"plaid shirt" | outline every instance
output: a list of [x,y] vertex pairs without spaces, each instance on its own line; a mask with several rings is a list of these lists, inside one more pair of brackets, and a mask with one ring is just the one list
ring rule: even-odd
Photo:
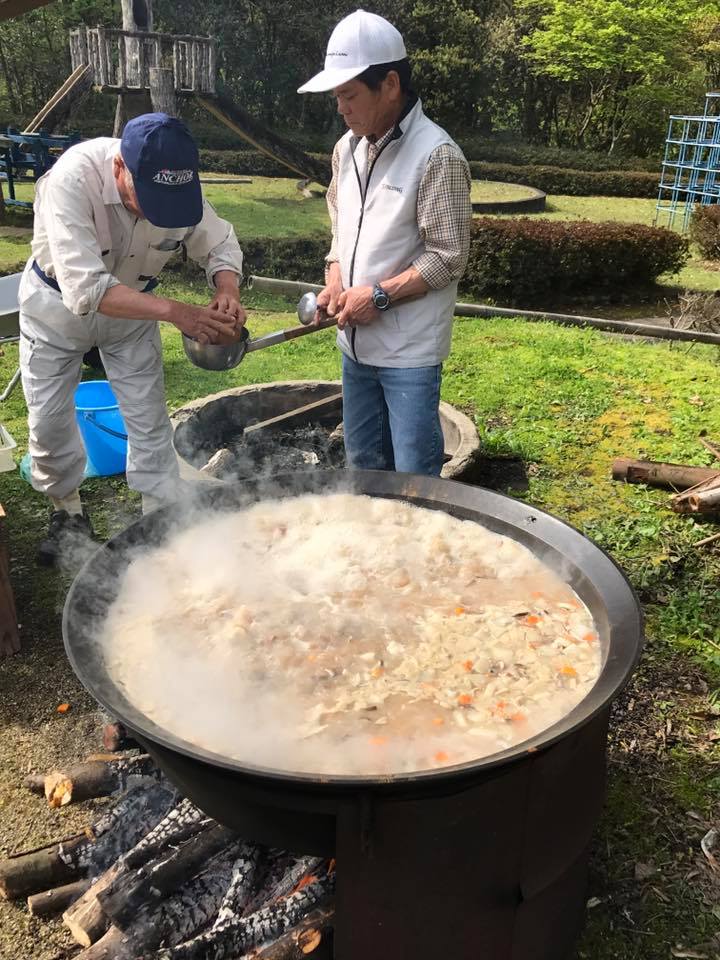
[[[443,144],[432,150],[419,187],[417,203],[417,221],[421,236],[425,244],[425,251],[412,263],[431,289],[441,289],[461,277],[467,262],[470,243],[471,208],[470,193],[471,177],[467,161],[458,147],[453,144]],[[337,203],[337,179],[340,161],[339,143],[333,152],[332,165],[333,177],[326,196],[332,227],[332,247],[326,258],[326,265],[338,261],[336,234],[338,210]],[[372,163],[384,145],[390,141],[394,127],[384,135],[368,145],[368,166]]]

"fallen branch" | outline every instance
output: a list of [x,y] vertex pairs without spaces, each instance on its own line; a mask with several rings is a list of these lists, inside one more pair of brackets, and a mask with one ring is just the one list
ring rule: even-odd
[[620,458],[613,461],[612,468],[612,480],[623,481],[630,483],[641,483],[651,486],[662,487],[678,490],[684,490],[698,483],[720,478],[720,470],[713,468],[695,467],[669,463]]
[[720,533],[717,533],[697,541],[692,545],[695,547],[700,547],[711,543],[720,540]]

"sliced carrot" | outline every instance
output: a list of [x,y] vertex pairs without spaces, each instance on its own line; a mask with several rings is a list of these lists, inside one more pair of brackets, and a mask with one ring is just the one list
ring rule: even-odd
[[541,617],[534,615],[528,615],[523,622],[527,625],[534,626],[541,622]]
[[439,726],[440,726],[444,725],[445,721],[443,717],[435,717],[432,721],[434,725]]
[[522,724],[527,722],[527,718],[526,714],[521,711],[518,711],[511,715],[509,719],[514,723],[518,724]]
[[577,677],[577,671],[572,666],[568,665],[564,665],[559,671],[562,675],[570,677]]
[[467,660],[463,663],[463,667],[466,672],[472,672],[473,668],[473,661],[469,660]]
[[533,591],[531,595],[533,597],[538,599],[543,597],[544,595],[542,591]]
[[375,736],[370,738],[370,743],[375,746],[381,746],[387,743],[388,738],[384,736]]
[[467,706],[471,704],[473,699],[472,695],[468,694],[462,694],[458,696],[457,701],[461,706]]
[[454,611],[455,615],[459,616],[465,613],[466,611],[464,607],[462,606],[457,606]]
[[310,654],[307,656],[307,660],[312,663],[313,662],[317,661],[317,656],[314,654]]
[[598,638],[597,634],[593,633],[594,632],[590,632],[585,634],[583,638],[586,643],[591,644],[595,643]]
[[384,674],[384,668],[380,667],[377,667],[372,670],[372,675],[374,678],[378,678]]
[[71,705],[68,703],[60,703],[56,709],[56,713],[65,714],[71,709]]
[[435,761],[439,763],[443,763],[448,761],[449,757],[447,753],[443,751],[438,751],[434,756]]
[[500,700],[491,709],[491,713],[496,714],[503,715],[508,705],[506,701]]

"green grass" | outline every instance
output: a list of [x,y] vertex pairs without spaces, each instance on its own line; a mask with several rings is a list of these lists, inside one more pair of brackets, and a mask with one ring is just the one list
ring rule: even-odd
[[[665,492],[611,482],[610,465],[614,456],[625,455],[708,464],[712,458],[697,440],[701,433],[720,439],[720,353],[714,348],[635,343],[594,332],[510,320],[457,318],[452,355],[445,367],[443,397],[475,418],[486,456],[521,456],[528,469],[528,489],[518,495],[568,521],[600,543],[624,567],[642,600],[649,630],[641,677],[631,695],[640,702],[627,734],[623,718],[614,725],[609,800],[596,844],[590,894],[602,902],[590,915],[579,956],[591,960],[659,960],[677,943],[694,945],[709,938],[716,922],[702,882],[687,878],[696,869],[699,840],[706,826],[687,815],[711,818],[720,798],[720,749],[708,737],[713,709],[707,696],[720,686],[720,550],[693,548],[692,544],[713,527],[671,513]],[[0,474],[0,502],[6,505],[13,572],[27,651],[50,650],[37,669],[44,677],[60,656],[58,617],[67,583],[32,563],[32,551],[46,518],[45,501],[14,473]],[[341,364],[329,330],[252,355],[235,370],[217,374],[197,370],[186,361],[177,330],[163,329],[168,404],[173,410],[191,399],[236,385],[293,378],[338,378]],[[138,498],[119,479],[87,481],[85,493],[97,530],[106,536],[139,514]],[[255,335],[294,323],[293,302],[249,292],[249,327]],[[26,409],[19,389],[4,406],[1,418],[19,443],[18,460],[27,443]],[[209,296],[204,283],[174,277],[165,283],[163,293],[203,303]],[[662,865],[662,875],[654,882],[664,900],[633,879],[636,862]],[[0,359],[0,382],[7,382],[17,363],[17,345],[9,345]],[[669,719],[679,739],[658,759],[657,730],[666,730]],[[84,704],[79,690],[63,667],[61,698]],[[6,683],[23,665],[23,656],[6,666]],[[627,756],[622,744],[634,738],[640,745]],[[695,693],[686,692],[686,676],[691,678]]]
[[472,202],[503,201],[518,200],[531,197],[534,193],[534,189],[521,185],[494,181],[476,180],[472,182],[471,196]]

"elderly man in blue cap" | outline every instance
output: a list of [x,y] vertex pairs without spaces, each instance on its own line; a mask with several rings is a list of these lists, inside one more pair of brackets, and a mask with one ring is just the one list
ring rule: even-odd
[[[96,138],[69,149],[37,184],[32,252],[20,286],[20,359],[23,387],[29,411],[29,438],[33,487],[49,496],[52,506],[49,531],[39,548],[38,560],[49,565],[56,562],[63,539],[92,531],[79,495],[86,459],[75,417],[74,392],[80,378],[83,355],[97,345],[128,433],[127,484],[142,494],[144,512],[178,498],[181,486],[165,399],[159,323],[166,322],[202,342],[236,339],[246,318],[238,295],[243,256],[233,229],[203,200],[198,174],[198,151],[188,129],[180,120],[156,112],[129,121],[121,139]],[[182,249],[205,269],[213,294],[208,306],[196,306],[151,294],[168,259]]]

